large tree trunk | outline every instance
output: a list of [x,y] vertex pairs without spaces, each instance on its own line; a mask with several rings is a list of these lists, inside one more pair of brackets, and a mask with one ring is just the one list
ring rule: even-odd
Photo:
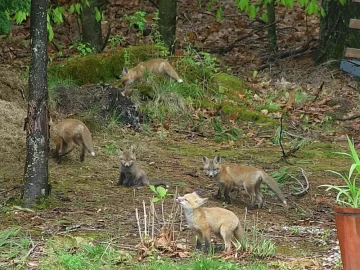
[[174,53],[175,48],[176,32],[176,24],[177,4],[177,0],[160,0],[159,5],[159,31],[163,40],[165,44],[169,50],[170,53]]
[[80,18],[81,16],[82,30],[82,43],[86,44],[87,43],[88,43],[94,48],[96,52],[100,52],[102,48],[103,44],[102,37],[101,20],[97,21],[95,17],[95,8],[98,8],[100,11],[100,4],[98,0],[89,0],[89,6],[87,6],[84,2],[82,5],[83,9]]
[[319,63],[326,62],[330,60],[340,60],[343,56],[344,48],[349,47],[360,48],[360,30],[350,29],[348,27],[350,18],[360,18],[360,3],[358,3],[347,0],[343,7],[338,1],[328,0],[322,0],[322,6],[326,13],[325,17],[321,17],[320,26],[320,35],[319,46],[313,57],[315,61]]
[[48,100],[47,77],[47,12],[48,0],[32,0],[30,18],[31,46],[29,84],[28,108],[27,117],[25,122],[27,153],[25,168],[23,197],[25,200],[25,206],[28,207],[36,203],[36,199],[41,196],[45,196],[49,194],[48,173],[49,137],[49,123]]

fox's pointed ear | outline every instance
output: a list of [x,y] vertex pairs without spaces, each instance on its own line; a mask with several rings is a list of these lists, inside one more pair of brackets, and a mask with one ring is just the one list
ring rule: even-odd
[[218,154],[218,156],[215,156],[214,161],[213,159],[214,163],[221,163],[221,158]]
[[122,75],[124,75],[128,74],[128,69],[124,67],[122,71]]
[[130,148],[130,150],[133,154],[135,152],[136,146],[135,145],[131,145]]
[[204,164],[208,164],[209,163],[209,159],[205,156],[204,157],[203,155],[202,160]]
[[199,188],[197,188],[197,190],[196,188],[194,192],[199,196],[202,196],[203,194],[203,190]]

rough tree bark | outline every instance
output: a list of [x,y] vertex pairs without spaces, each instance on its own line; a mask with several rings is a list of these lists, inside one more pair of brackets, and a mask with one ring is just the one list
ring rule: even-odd
[[102,31],[101,24],[101,20],[97,21],[95,17],[95,8],[98,8],[100,11],[100,4],[98,0],[89,0],[89,6],[82,2],[83,9],[80,17],[82,25],[82,41],[84,44],[88,43],[94,48],[96,52],[100,52],[103,46]]
[[325,17],[321,17],[320,24],[320,36],[318,49],[314,52],[313,59],[318,63],[322,63],[331,60],[340,60],[343,56],[345,46],[346,47],[360,48],[360,30],[350,29],[348,27],[350,18],[360,18],[360,3],[358,3],[347,0],[343,7],[338,1],[330,0],[322,0],[322,6],[326,13]]
[[27,116],[24,127],[26,131],[26,137],[27,153],[25,166],[23,196],[25,206],[29,207],[35,204],[38,197],[48,195],[50,190],[48,182],[48,166],[49,144],[49,121],[48,100],[47,77],[47,14],[48,0],[31,0],[30,26],[31,44],[30,63],[29,86],[28,107]]
[[163,40],[165,44],[169,50],[169,52],[173,54],[175,50],[176,30],[176,24],[177,4],[177,0],[160,0],[159,5],[159,31]]

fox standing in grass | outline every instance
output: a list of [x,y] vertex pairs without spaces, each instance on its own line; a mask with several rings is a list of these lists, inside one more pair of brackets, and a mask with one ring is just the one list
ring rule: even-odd
[[210,236],[211,232],[222,238],[225,244],[225,251],[230,251],[233,238],[240,242],[243,242],[243,229],[237,216],[232,212],[226,209],[217,207],[208,208],[206,207],[200,207],[209,199],[205,198],[200,198],[196,192],[193,192],[177,198],[176,202],[182,205],[189,227],[196,230],[197,234],[197,238],[196,249],[202,249],[202,241],[205,241],[205,251],[208,252],[211,246],[211,240]]
[[123,69],[121,81],[125,86],[129,86],[136,81],[143,78],[146,71],[158,75],[162,75],[166,74],[180,83],[183,81],[171,65],[166,59],[153,59],[148,61],[139,63],[138,65],[128,71],[126,68]]
[[204,173],[211,178],[215,178],[219,185],[219,188],[216,196],[217,200],[221,198],[223,191],[226,203],[231,203],[229,193],[234,185],[240,186],[244,186],[245,191],[248,193],[251,199],[248,209],[254,209],[256,200],[258,208],[261,208],[263,204],[260,188],[262,182],[268,185],[275,193],[283,204],[284,206],[288,206],[283,194],[275,180],[264,171],[255,167],[238,165],[234,164],[228,165],[221,164],[221,156],[216,156],[213,160],[209,160],[206,156],[202,158],[204,166]]
[[92,141],[91,134],[89,130],[85,124],[79,120],[75,119],[65,119],[55,125],[52,125],[50,132],[52,141],[56,144],[55,156],[58,164],[61,162],[61,157],[71,152],[78,144],[81,148],[80,161],[83,163],[86,149],[90,154],[91,156],[95,156]]

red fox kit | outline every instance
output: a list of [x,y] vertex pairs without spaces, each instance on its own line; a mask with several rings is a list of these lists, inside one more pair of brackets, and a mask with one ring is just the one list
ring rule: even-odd
[[125,86],[129,86],[130,85],[136,81],[142,79],[144,76],[144,72],[147,71],[154,74],[159,75],[161,75],[166,74],[180,83],[183,82],[183,81],[168,61],[164,59],[153,59],[148,61],[139,63],[138,65],[128,71],[126,68],[123,69],[121,81]]
[[204,166],[204,173],[211,178],[215,178],[219,185],[219,187],[216,198],[220,199],[223,191],[226,203],[231,203],[229,193],[233,185],[244,186],[245,191],[248,193],[251,199],[248,209],[254,209],[255,203],[257,201],[258,208],[262,208],[263,202],[260,190],[260,186],[262,182],[268,185],[275,193],[284,205],[287,206],[287,203],[283,194],[279,188],[275,180],[265,172],[262,170],[254,167],[237,165],[236,164],[228,165],[221,164],[221,160],[220,156],[216,156],[213,160],[209,160],[206,156],[202,158]]
[[211,243],[210,240],[210,233],[212,232],[223,239],[225,246],[225,251],[230,251],[233,238],[241,242],[243,241],[243,229],[237,216],[232,212],[224,208],[214,207],[210,208],[200,207],[209,199],[205,198],[201,198],[194,192],[177,198],[176,202],[182,205],[189,227],[196,230],[197,234],[197,239],[196,248],[201,249],[203,239],[205,242],[205,251],[209,251]]
[[85,149],[92,155],[90,156],[95,156],[92,141],[91,134],[89,130],[84,123],[78,120],[74,119],[65,119],[55,125],[51,126],[50,132],[52,141],[56,144],[55,156],[57,160],[57,164],[61,162],[61,157],[71,152],[78,144],[81,148],[80,161],[83,162],[85,155]]
[[133,144],[128,150],[121,151],[120,156],[120,176],[117,185],[123,185],[127,187],[134,186],[146,186],[150,185],[167,187],[166,183],[158,182],[152,182],[150,183],[145,171],[141,169],[138,165],[136,161],[136,157]]

